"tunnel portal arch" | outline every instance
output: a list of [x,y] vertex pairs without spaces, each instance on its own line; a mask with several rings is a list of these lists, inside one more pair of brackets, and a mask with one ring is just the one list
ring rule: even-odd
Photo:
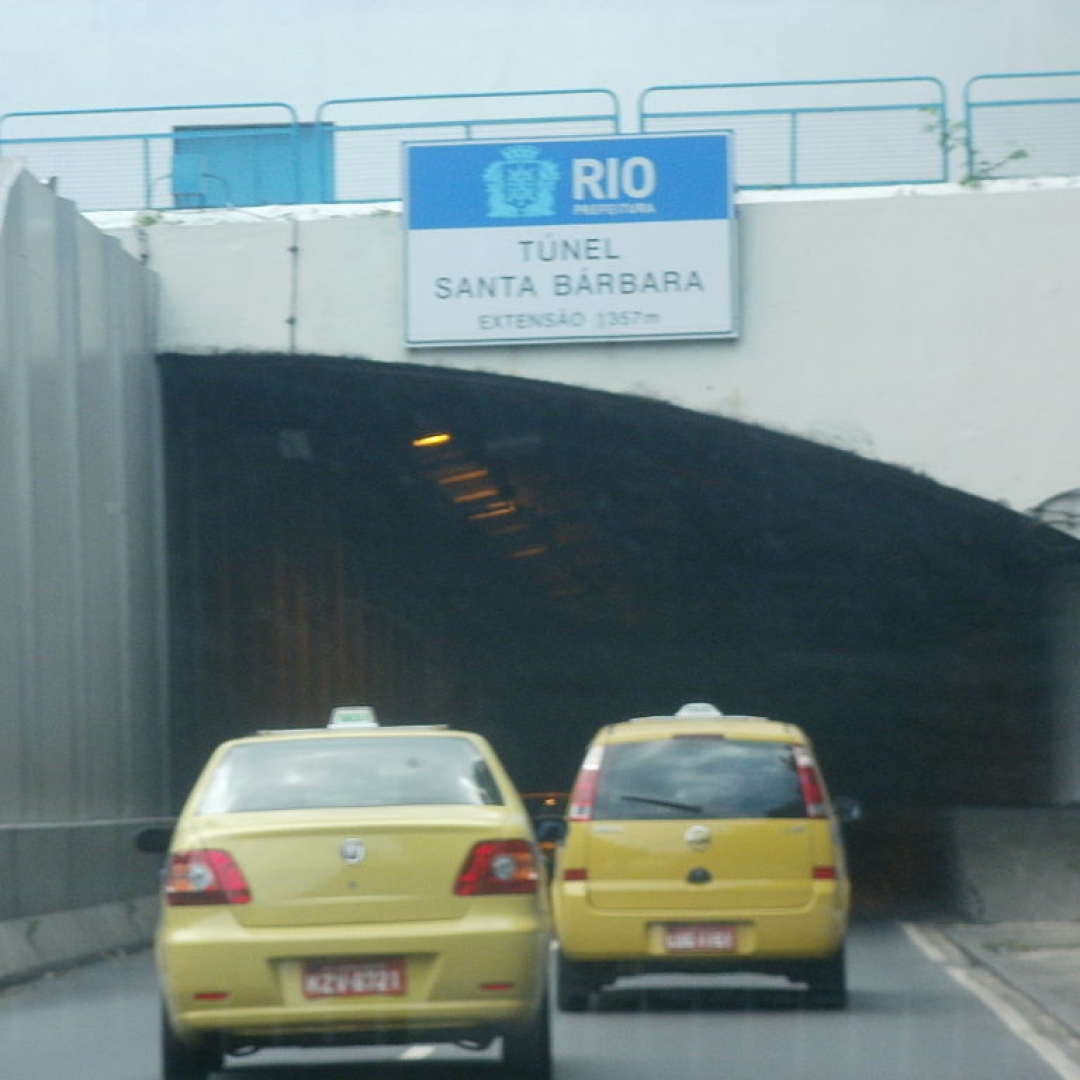
[[1024,805],[1043,801],[1053,740],[1046,603],[1060,568],[1076,561],[1076,541],[1030,519],[908,472],[784,434],[650,400],[482,373],[311,356],[169,354],[159,358],[164,393],[171,610],[173,754],[178,795],[211,745],[260,726],[321,724],[331,704],[362,700],[400,722],[447,721],[491,736],[522,789],[565,789],[588,736],[599,724],[703,698],[731,712],[760,713],[803,724],[817,743],[835,790],[856,793],[870,806]]

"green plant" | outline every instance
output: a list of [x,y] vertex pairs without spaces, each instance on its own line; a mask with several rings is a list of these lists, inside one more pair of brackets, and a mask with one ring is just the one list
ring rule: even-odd
[[976,187],[984,181],[995,178],[999,169],[1011,163],[1028,158],[1029,151],[1017,147],[996,160],[989,160],[980,156],[970,144],[966,125],[961,121],[947,123],[932,110],[927,110],[934,114],[934,119],[924,127],[925,131],[937,134],[939,144],[946,153],[960,152],[969,167],[967,172],[959,181],[962,185]]

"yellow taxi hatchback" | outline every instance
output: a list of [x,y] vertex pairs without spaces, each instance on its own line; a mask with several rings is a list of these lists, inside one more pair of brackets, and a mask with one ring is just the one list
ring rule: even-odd
[[267,734],[226,742],[212,755],[178,819],[169,847],[164,875],[162,914],[154,948],[164,1003],[163,1064],[165,1080],[204,1080],[230,1055],[267,1047],[450,1042],[481,1050],[501,1038],[503,1064],[515,1075],[547,1080],[552,1067],[544,974],[551,933],[544,870],[521,799],[488,743],[476,734],[437,728],[377,727],[367,723]]
[[564,843],[558,854],[552,895],[559,947],[557,1003],[566,1012],[588,1008],[590,994],[624,975],[664,972],[703,973],[752,972],[780,975],[806,985],[811,1004],[837,1008],[847,1003],[844,944],[849,912],[850,889],[839,825],[807,736],[796,726],[755,717],[725,716],[708,703],[691,703],[672,716],[646,717],[603,727],[590,744],[571,796]]

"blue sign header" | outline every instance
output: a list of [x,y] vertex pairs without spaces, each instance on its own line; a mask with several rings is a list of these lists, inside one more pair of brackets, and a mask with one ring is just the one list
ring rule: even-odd
[[406,148],[407,195],[406,208],[408,229],[471,229],[529,225],[543,226],[660,221],[714,220],[732,218],[731,134],[724,132],[547,139],[408,144]]

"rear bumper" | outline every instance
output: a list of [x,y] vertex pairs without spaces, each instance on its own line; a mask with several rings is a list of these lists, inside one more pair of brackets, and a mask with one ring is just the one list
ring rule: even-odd
[[[836,955],[842,946],[848,923],[847,909],[834,885],[816,886],[810,903],[800,908],[764,910],[694,910],[645,911],[599,909],[590,905],[584,887],[565,885],[555,895],[555,918],[560,947],[567,959],[578,961],[639,962],[654,970],[719,969],[744,966],[749,962],[827,959]],[[686,953],[669,950],[665,944],[665,928],[672,925],[719,923],[735,928],[734,948],[729,952]]]
[[[533,915],[474,918],[449,924],[437,922],[295,929],[245,929],[224,909],[185,925],[170,926],[167,917],[157,936],[155,951],[160,981],[171,1026],[180,1039],[216,1032],[233,1044],[299,1045],[325,1035],[325,1041],[376,1043],[494,1036],[509,1026],[528,1021],[542,1001],[550,936],[548,925]],[[408,983],[402,994],[308,999],[304,995],[300,977],[304,960],[351,960],[383,957],[403,957]]]

